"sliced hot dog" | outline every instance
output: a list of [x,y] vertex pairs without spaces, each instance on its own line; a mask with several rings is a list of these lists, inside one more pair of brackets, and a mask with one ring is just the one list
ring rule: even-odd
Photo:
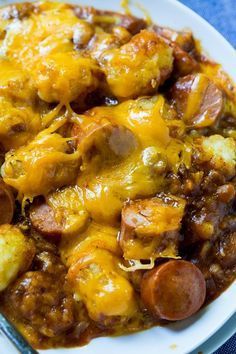
[[188,75],[177,80],[171,91],[171,97],[178,113],[188,126],[192,126],[195,128],[201,128],[213,125],[218,120],[223,108],[223,95],[220,89],[204,74],[199,73],[195,75]]
[[186,75],[190,74],[194,72],[198,69],[198,63],[194,58],[193,54],[196,50],[194,40],[191,32],[187,31],[178,32],[166,27],[157,26],[156,25],[151,26],[152,30],[162,37],[168,45],[172,47],[173,51],[174,61],[174,73],[177,77]]
[[11,188],[8,186],[0,179],[0,225],[3,224],[7,224],[11,223],[13,217],[14,211],[14,197]]
[[133,133],[127,128],[121,125],[113,124],[106,119],[96,120],[97,119],[92,120],[91,117],[83,116],[83,120],[80,125],[74,124],[72,131],[72,136],[76,136],[79,149],[85,154],[89,155],[89,151],[93,150],[93,156],[96,152],[105,157],[103,158],[121,158],[129,156],[132,151],[139,145]]
[[123,208],[122,213],[121,230],[119,240],[120,245],[124,253],[124,258],[129,259],[145,259],[165,257],[173,258],[177,256],[177,252],[179,237],[179,231],[184,213],[185,205],[186,204],[184,199],[168,194],[163,194],[153,198],[131,201],[127,203]]
[[193,36],[191,31],[176,31],[170,28],[156,25],[151,26],[155,32],[162,37],[167,39],[177,44],[180,48],[186,52],[190,52],[194,50],[195,49],[195,45]]
[[[118,25],[126,29],[133,35],[141,31],[142,29],[146,28],[147,24],[145,20],[126,14],[122,14],[111,11],[103,10],[98,10],[92,7],[76,6],[74,9],[75,13],[79,18],[91,21],[92,23],[105,27],[106,30],[111,30],[114,26]],[[110,17],[110,21],[107,20],[104,26],[104,18],[105,16],[108,20]]]
[[144,274],[141,285],[141,297],[145,305],[152,315],[160,319],[164,319],[172,321],[184,319],[191,316],[200,309],[204,302],[206,294],[206,286],[204,277],[201,271],[196,266],[189,262],[181,260],[171,260]]
[[52,237],[55,241],[59,238],[60,238],[62,231],[62,226],[56,221],[53,209],[45,202],[41,201],[39,201],[34,204],[30,211],[30,217],[32,224],[37,231],[41,233],[45,236],[50,238]]

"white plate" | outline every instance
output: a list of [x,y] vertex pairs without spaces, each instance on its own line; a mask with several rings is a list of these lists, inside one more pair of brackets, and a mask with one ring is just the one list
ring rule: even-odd
[[210,354],[217,350],[220,346],[228,340],[235,333],[236,323],[236,314],[229,319],[223,327],[222,327],[212,336],[205,342],[189,354],[199,354],[199,352],[206,354]]
[[[88,345],[80,348],[51,350],[47,351],[40,351],[40,353],[51,354],[126,354],[184,354],[189,353],[203,343],[219,330],[236,311],[236,282],[215,301],[190,319],[168,326],[164,328],[158,327],[132,335],[113,338],[108,337],[95,339]],[[236,55],[235,51],[225,39],[213,28],[209,24],[196,14],[185,6],[174,0],[138,0],[149,12],[156,23],[178,29],[191,28],[196,38],[200,39],[204,49],[207,54],[216,61],[222,64],[224,68],[236,82]],[[120,0],[82,0],[70,2],[91,5],[100,8],[114,10],[121,10],[120,5]],[[0,337],[0,348],[4,348],[4,353],[1,349],[1,354],[14,354],[14,349]],[[0,0],[0,4],[4,4],[15,1],[8,1]],[[134,8],[134,12],[140,15],[140,12]],[[229,336],[223,335],[222,341]],[[208,353],[215,348],[211,347]],[[219,341],[219,345],[223,342]]]

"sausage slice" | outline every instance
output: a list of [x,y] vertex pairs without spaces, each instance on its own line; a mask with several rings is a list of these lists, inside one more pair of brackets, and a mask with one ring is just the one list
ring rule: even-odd
[[3,224],[10,224],[12,220],[14,212],[14,207],[15,203],[13,194],[11,188],[8,186],[0,179],[0,225]]
[[204,74],[199,73],[195,75],[188,75],[177,80],[171,91],[171,97],[179,115],[185,122],[189,126],[196,128],[201,128],[213,125],[218,120],[223,108],[223,95],[220,89]]
[[206,286],[204,277],[201,271],[196,266],[189,262],[182,260],[172,260],[161,265],[146,273],[145,274],[142,280],[141,287],[141,298],[145,305],[152,315],[160,319],[164,319],[172,321],[180,320],[188,318],[200,309],[204,302],[206,294]]
[[172,42],[173,42],[179,46],[180,48],[186,52],[190,52],[195,50],[195,44],[193,36],[191,31],[176,31],[170,28],[157,25],[153,25],[152,27],[155,32],[162,37],[167,39]]
[[194,72],[198,69],[198,63],[194,58],[193,54],[196,50],[194,40],[191,32],[187,31],[182,32],[178,32],[166,27],[156,26],[158,25],[154,25],[150,28],[165,40],[166,43],[173,49],[174,63],[174,73],[177,77],[186,75],[190,74]]
[[53,209],[45,202],[41,201],[39,201],[34,204],[30,211],[30,216],[31,222],[35,229],[39,232],[43,234],[45,236],[54,239],[55,241],[59,239],[62,233],[62,226],[56,221]]
[[123,158],[129,156],[131,152],[135,150],[138,145],[138,143],[133,133],[127,128],[121,125],[113,124],[105,119],[97,120],[92,120],[91,117],[84,116],[84,118],[80,125],[74,124],[72,131],[72,136],[75,136],[77,141],[78,147],[82,152],[84,154],[90,155],[94,156],[96,152],[98,153],[107,159],[107,158],[111,159],[112,157],[117,158]]
[[[116,25],[123,27],[129,31],[133,35],[137,34],[143,29],[147,27],[147,23],[144,19],[138,18],[131,15],[126,14],[122,14],[111,11],[103,10],[99,10],[92,7],[74,6],[74,11],[77,16],[82,19],[88,20],[95,24],[100,26],[109,31]],[[111,20],[104,23],[104,17]]]
[[120,245],[124,253],[124,257],[127,259],[146,259],[164,257],[176,258],[177,252],[177,248],[179,237],[178,232],[181,226],[181,222],[184,214],[185,204],[185,200],[172,195],[167,195],[163,194],[158,197],[147,199],[131,201],[124,206],[122,212],[121,230],[119,240]]

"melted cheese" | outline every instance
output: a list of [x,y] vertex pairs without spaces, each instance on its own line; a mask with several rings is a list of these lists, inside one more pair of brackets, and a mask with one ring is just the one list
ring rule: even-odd
[[67,238],[63,238],[60,246],[60,250],[61,256],[65,264],[69,267],[75,263],[81,258],[87,255],[93,250],[97,248],[106,250],[117,256],[120,256],[121,252],[120,248],[117,242],[117,237],[119,232],[119,228],[106,225],[99,224],[92,221],[84,232],[80,233],[79,237]]
[[162,75],[166,76],[172,69],[173,60],[172,49],[159,37],[153,32],[144,30],[135,36],[126,44],[119,48],[112,49],[105,51],[100,59],[100,62],[105,72],[108,84],[112,94],[119,98],[134,98],[141,95],[154,93],[162,81]]
[[98,222],[107,223],[113,225],[119,221],[119,218],[123,204],[128,199],[134,199],[143,196],[152,196],[163,188],[164,176],[155,171],[155,163],[160,162],[160,152],[154,147],[150,147],[142,151],[138,151],[132,154],[129,158],[114,166],[104,166],[99,173],[92,172],[87,175],[86,171],[78,177],[77,184],[83,189],[85,206],[90,213],[93,219]]
[[15,149],[23,145],[34,137],[38,132],[41,128],[41,120],[39,114],[30,106],[19,105],[15,104],[10,100],[0,96],[0,141],[6,152],[11,149]]
[[9,225],[0,225],[0,251],[1,255],[0,262],[0,291],[3,291],[12,281],[16,279],[17,275],[25,270],[30,263],[34,255],[34,247],[21,232],[17,227]]
[[138,138],[142,144],[143,147],[154,145],[165,148],[168,144],[170,142],[169,131],[167,124],[164,120],[164,111],[165,99],[160,95],[149,98],[140,98],[136,100],[129,100],[113,107],[96,107],[87,113],[92,117],[98,117],[123,125],[131,130]]
[[83,58],[74,51],[73,37],[79,42],[87,39],[82,34],[92,30],[90,25],[86,22],[77,18],[72,9],[67,5],[56,3],[42,3],[38,5],[38,13],[34,14],[33,11],[30,16],[22,20],[11,21],[6,28],[6,35],[0,48],[0,53],[15,63],[31,77],[34,86],[37,91],[40,98],[48,102],[60,102],[67,103],[75,99],[81,94],[85,95],[86,91],[94,90],[98,85],[97,73],[99,69],[95,62],[88,58]]
[[74,187],[68,187],[57,191],[51,194],[47,197],[47,202],[49,206],[53,209],[55,217],[56,222],[62,226],[63,234],[70,236],[82,231],[86,226],[88,219],[88,213],[84,206],[82,195],[82,191],[76,186]]
[[65,104],[74,100],[82,94],[86,96],[87,93],[96,89],[99,83],[98,79],[99,75],[99,70],[95,62],[88,58],[83,58],[72,52],[68,52],[64,53],[57,53],[46,56],[43,61],[39,61],[36,65],[36,67],[32,74],[35,80],[35,85],[37,89],[39,97],[46,102],[60,102]]
[[106,250],[97,249],[92,251],[85,257],[76,262],[69,270],[68,277],[75,291],[76,297],[83,300],[92,319],[96,321],[106,320],[107,318],[115,316],[130,317],[137,311],[137,307],[134,290],[130,283],[122,272],[118,265],[120,260]]
[[23,101],[28,103],[32,103],[36,93],[36,91],[33,86],[32,82],[26,71],[21,68],[13,59],[8,59],[0,56],[0,95],[7,97],[10,99]]
[[33,197],[39,195],[46,195],[53,189],[72,183],[77,174],[79,166],[79,153],[77,152],[71,154],[67,153],[68,149],[67,140],[58,134],[56,133],[50,134],[49,130],[45,130],[40,133],[27,145],[18,149],[18,150],[7,153],[5,158],[5,162],[1,170],[2,175],[5,182],[15,188],[19,193],[19,198],[27,197],[31,199]]

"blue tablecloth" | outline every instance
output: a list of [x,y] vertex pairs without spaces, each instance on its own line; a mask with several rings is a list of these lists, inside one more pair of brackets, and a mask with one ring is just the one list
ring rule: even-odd
[[215,27],[236,49],[236,0],[178,0],[183,3],[192,9],[199,14]]
[[[178,0],[183,3],[192,9],[199,14],[215,27],[236,49],[236,0]],[[214,354],[236,354],[236,334],[220,348]],[[233,298],[232,301],[236,301]]]

